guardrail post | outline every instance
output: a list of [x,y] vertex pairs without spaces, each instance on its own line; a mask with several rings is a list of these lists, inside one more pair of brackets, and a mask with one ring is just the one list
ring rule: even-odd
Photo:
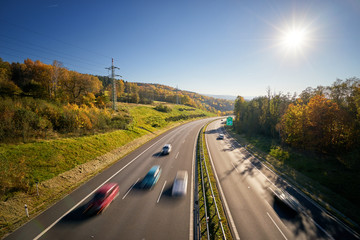
[[25,212],[27,217],[29,217],[29,214],[27,204],[25,204]]

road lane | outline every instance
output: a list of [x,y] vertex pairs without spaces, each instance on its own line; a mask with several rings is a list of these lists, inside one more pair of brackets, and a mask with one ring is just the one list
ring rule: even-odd
[[[359,239],[358,235],[350,230],[328,213],[269,169],[232,139],[227,137],[223,140],[216,140],[219,133],[226,133],[219,120],[208,125],[206,137],[211,155],[222,186],[232,215],[241,239],[274,239],[276,232],[274,228],[281,234],[281,238],[277,235],[276,239]],[[299,214],[294,214],[275,201],[270,188],[276,189],[277,188],[286,190],[302,204],[304,210]],[[251,225],[268,224],[265,229],[263,225],[259,228],[252,228]],[[262,218],[266,215],[271,224]],[[252,218],[247,218],[251,215]]]
[[[220,121],[216,121],[208,125],[206,137],[209,148],[219,180],[223,190],[237,230],[241,239],[306,239],[313,237],[317,239],[326,238],[324,234],[296,232],[291,231],[279,217],[273,206],[273,199],[267,188],[274,185],[249,161],[249,155],[240,151],[231,144],[226,137],[223,141],[216,138],[221,131]],[[283,213],[288,217],[286,212]]]
[[[198,132],[207,120],[198,120],[178,127],[156,138],[133,152],[79,188],[39,216],[7,237],[7,239],[32,239],[38,236],[41,239],[82,239],[86,238],[117,239],[187,239],[192,238],[193,225],[192,214],[192,186],[194,166],[195,147]],[[93,217],[85,217],[81,214],[88,199],[82,202],[80,201],[110,178],[109,182],[117,182],[120,187],[119,197],[108,207],[104,213]],[[188,194],[182,198],[171,198],[171,189],[177,170],[186,170],[189,174]],[[139,183],[152,165],[161,165],[162,172],[158,182],[151,190],[139,189]],[[173,148],[171,154],[163,156],[159,153],[166,142],[172,144]],[[63,217],[62,215],[81,202],[78,206]]]

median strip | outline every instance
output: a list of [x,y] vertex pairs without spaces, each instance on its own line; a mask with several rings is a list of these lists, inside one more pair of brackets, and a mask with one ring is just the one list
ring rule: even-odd
[[215,177],[209,161],[209,157],[205,142],[205,136],[204,134],[207,124],[200,132],[198,139],[197,154],[198,182],[197,188],[198,188],[199,207],[198,212],[199,212],[198,227],[199,225],[198,234],[198,239],[208,238],[209,239],[233,239],[223,208],[223,205],[220,198]]

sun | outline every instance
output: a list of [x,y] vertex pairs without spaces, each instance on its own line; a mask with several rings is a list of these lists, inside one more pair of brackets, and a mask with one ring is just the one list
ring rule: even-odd
[[283,40],[283,44],[288,48],[296,48],[296,49],[300,48],[305,44],[306,40],[306,35],[304,31],[304,30],[295,29],[295,30],[288,31],[284,36]]
[[305,51],[309,46],[308,47],[309,39],[309,33],[303,28],[291,28],[293,29],[288,29],[284,31],[282,31],[282,34],[280,40],[280,44],[288,53],[290,52],[297,53]]

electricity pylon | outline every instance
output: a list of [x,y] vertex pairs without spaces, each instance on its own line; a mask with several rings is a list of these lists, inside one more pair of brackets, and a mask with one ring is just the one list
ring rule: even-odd
[[119,75],[115,75],[115,69],[121,69],[119,68],[114,66],[113,62],[114,62],[112,57],[112,63],[111,67],[105,69],[111,70],[112,86],[112,102],[113,102],[112,106],[113,110],[117,110],[117,104],[116,106],[117,98],[117,94],[116,87],[115,76],[121,76]]

